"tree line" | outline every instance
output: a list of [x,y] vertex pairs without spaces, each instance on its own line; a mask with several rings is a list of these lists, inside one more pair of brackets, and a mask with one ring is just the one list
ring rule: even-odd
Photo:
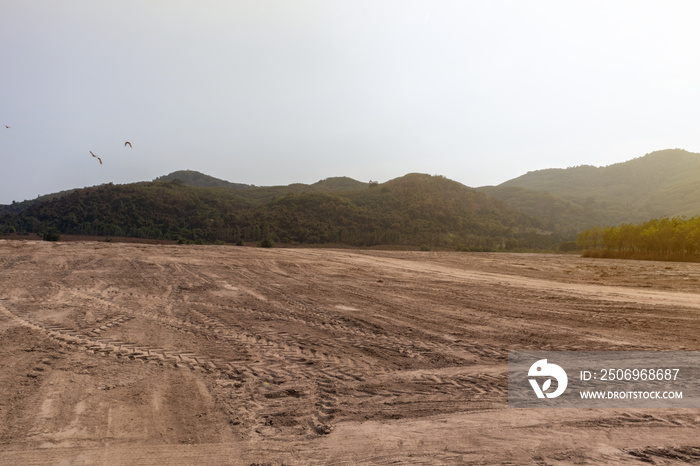
[[625,223],[617,226],[609,226],[603,227],[595,226],[580,232],[577,239],[578,244],[587,250],[586,255],[593,256],[643,258],[681,260],[700,260],[700,216],[689,218],[681,217],[669,217],[654,218],[646,222],[638,224]]

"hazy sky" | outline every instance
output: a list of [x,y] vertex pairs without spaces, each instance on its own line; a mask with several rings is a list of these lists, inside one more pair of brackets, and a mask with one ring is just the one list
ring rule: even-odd
[[[584,164],[609,165],[669,147],[700,152],[700,3],[693,1],[484,1],[336,0],[320,1],[0,0],[0,204],[70,188],[147,180],[181,169],[197,170],[229,181],[267,185],[314,182],[333,175],[384,181],[412,172],[441,174],[470,186],[497,184],[531,170]],[[90,156],[89,150],[103,158],[103,166]]]

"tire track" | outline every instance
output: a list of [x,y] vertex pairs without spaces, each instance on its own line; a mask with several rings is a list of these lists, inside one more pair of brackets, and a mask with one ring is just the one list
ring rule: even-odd
[[[159,348],[131,343],[108,337],[96,337],[83,334],[75,330],[63,326],[38,322],[32,322],[19,314],[11,311],[6,307],[0,305],[0,310],[9,318],[13,319],[22,325],[42,332],[52,339],[71,346],[80,348],[90,353],[116,356],[134,360],[162,362],[169,362],[175,367],[188,367],[194,370],[200,369],[205,372],[218,372],[230,378],[235,378],[246,371],[245,367],[239,368],[226,361],[215,361],[205,356],[192,352],[183,352],[175,349]],[[121,318],[122,323],[131,318]]]
[[[117,309],[122,313],[142,316],[165,324],[178,330],[197,330],[209,334],[213,333],[221,338],[235,341],[248,347],[254,347],[258,353],[272,354],[274,360],[282,359],[303,364],[310,360],[324,364],[339,365],[338,358],[326,352],[307,347],[310,343],[302,343],[289,333],[276,331],[260,332],[250,332],[236,324],[224,322],[195,309],[188,303],[186,313],[192,318],[188,320],[162,316],[156,311],[152,312],[128,308],[102,298],[88,293],[75,290],[72,294],[82,300],[91,300]],[[376,366],[364,361],[347,359],[347,371],[352,372],[351,378],[361,378],[365,370],[376,370]],[[335,342],[329,339],[317,339],[321,344],[336,350],[338,346]],[[342,380],[349,376],[340,372],[336,376]],[[308,324],[310,322],[298,319],[300,323]],[[102,331],[106,330],[97,328]]]
[[[32,322],[15,313],[10,313],[25,325],[43,331],[51,338],[68,345],[81,348],[89,353],[107,355],[149,362],[158,362],[220,375],[223,379],[243,381],[237,392],[246,400],[241,409],[240,403],[234,408],[243,425],[249,426],[252,432],[264,427],[276,402],[267,396],[269,387],[284,387],[291,393],[301,392],[304,384],[313,386],[318,377],[317,370],[322,369],[325,378],[347,381],[362,380],[366,366],[354,369],[345,367],[338,367],[337,359],[326,353],[288,343],[279,339],[290,338],[289,334],[272,331],[268,333],[257,334],[230,328],[219,321],[193,309],[188,311],[195,320],[186,321],[170,317],[165,317],[149,312],[138,312],[83,292],[74,292],[73,296],[84,301],[94,301],[111,306],[128,315],[122,315],[84,334],[64,326]],[[231,341],[253,350],[253,361],[225,361],[192,352],[144,345],[108,337],[99,337],[100,333],[123,324],[136,317],[136,314],[169,326],[175,330],[214,336],[223,342]],[[314,395],[307,402],[312,409],[305,415],[316,433],[330,431],[328,412],[332,403],[323,389],[306,391]]]
[[[455,345],[427,340],[433,335],[420,332],[411,337],[388,333],[386,327],[351,318],[330,308],[313,305],[265,282],[259,277],[252,277],[243,283],[268,298],[256,306],[232,307],[233,303],[224,301],[205,302],[201,291],[223,291],[227,289],[220,279],[191,270],[189,266],[177,265],[170,274],[177,274],[171,281],[177,289],[177,278],[183,278],[196,300],[177,293],[167,297],[154,293],[135,293],[139,288],[122,291],[118,288],[69,289],[67,300],[75,299],[88,306],[108,310],[110,320],[81,334],[67,327],[37,324],[58,341],[83,348],[88,352],[189,368],[214,375],[223,385],[216,390],[217,401],[228,408],[232,417],[249,436],[270,435],[276,430],[296,429],[301,422],[316,435],[329,434],[336,420],[349,412],[340,393],[360,394],[363,386],[367,389],[364,404],[401,417],[401,409],[395,400],[400,397],[419,411],[422,404],[430,406],[436,403],[451,406],[467,397],[475,400],[492,398],[495,392],[487,387],[495,380],[475,380],[444,376],[438,378],[414,377],[410,382],[415,392],[400,389],[406,378],[401,372],[388,369],[383,359],[386,354],[412,359],[428,359],[440,354],[455,354]],[[152,346],[100,336],[108,330],[115,329],[138,316],[179,331],[206,338],[207,342],[201,341],[197,353]],[[210,357],[229,342],[245,347],[251,353],[243,360],[222,360]],[[376,389],[365,381],[384,374],[385,388]],[[249,324],[265,323],[266,330],[253,330]],[[161,280],[146,284],[161,289]],[[232,318],[243,313],[246,319]],[[286,321],[296,325],[284,327]],[[292,333],[296,327],[302,335]],[[139,307],[150,300],[148,307]],[[483,351],[485,347],[473,345]]]
[[[501,361],[507,359],[507,351],[503,348],[493,345],[489,345],[484,343],[472,344],[465,342],[458,342],[442,343],[430,340],[410,338],[380,333],[365,331],[358,328],[352,334],[378,340],[383,340],[393,350],[407,347],[419,354],[447,354],[459,357],[474,355],[482,359]],[[353,296],[360,302],[371,302],[375,306],[379,304],[397,314],[408,317],[413,321],[418,321],[434,324],[432,320],[416,317],[423,312],[409,313],[401,310],[396,307],[395,303],[383,302],[376,297],[371,297],[346,285],[337,285],[343,292]],[[426,332],[427,326],[413,324],[411,328]],[[433,338],[441,338],[439,334],[427,333]],[[384,320],[394,321],[394,318],[382,316]],[[456,350],[465,351],[461,355]]]
[[[329,347],[330,352],[346,356],[347,351],[339,350],[337,342],[341,342],[348,348],[360,348],[365,350],[365,354],[372,356],[378,349],[410,357],[429,357],[434,354],[449,354],[459,357],[474,355],[490,359],[505,359],[505,352],[494,347],[488,349],[485,345],[453,344],[442,344],[380,333],[357,325],[350,326],[346,317],[342,315],[338,316],[329,310],[319,310],[274,289],[270,288],[267,294],[277,295],[271,303],[278,311],[270,311],[259,308],[239,307],[235,310],[271,319],[292,322],[304,327],[308,327],[344,334],[336,336],[331,340],[314,337],[320,344]],[[223,310],[231,310],[230,306],[200,301],[187,301],[189,308],[186,313],[193,314],[193,306]],[[354,359],[348,362],[349,366],[376,371],[379,366],[374,356],[372,362]],[[220,325],[220,321],[216,321],[200,312],[196,315],[205,323],[205,328],[215,328]],[[204,281],[208,284],[226,289],[225,284],[215,284],[212,278],[206,277]],[[357,345],[358,337],[369,340],[370,344]],[[156,298],[172,306],[172,301],[164,300],[156,296]],[[304,349],[305,343],[297,342],[294,344]],[[113,302],[103,301],[107,305],[114,305]],[[202,274],[190,271],[190,273],[198,276]],[[296,309],[300,314],[293,312],[290,308]],[[460,354],[457,350],[465,351]],[[145,315],[150,314],[139,311]],[[92,299],[100,299],[93,296]],[[157,309],[153,313],[158,314]]]
[[696,446],[680,446],[678,447],[650,447],[642,449],[628,450],[627,453],[637,461],[641,461],[646,463],[655,464],[659,461],[665,463],[669,462],[676,463],[700,463],[700,447]]
[[96,337],[101,333],[108,330],[113,327],[121,325],[125,323],[134,318],[134,316],[125,315],[104,323],[100,326],[86,332],[87,336]]
[[[256,310],[252,311],[275,319],[298,323],[306,327],[311,327],[344,334],[334,336],[334,341],[339,341],[343,343],[349,348],[358,348],[366,350],[366,354],[370,355],[379,349],[401,355],[429,357],[433,355],[446,354],[462,358],[474,355],[486,359],[505,360],[506,352],[501,348],[480,344],[455,343],[445,344],[416,339],[414,334],[411,339],[400,335],[388,334],[377,328],[371,329],[362,328],[359,322],[352,326],[348,325],[349,319],[342,314],[338,315],[330,309],[319,309],[308,305],[287,295],[282,294],[276,298],[283,303],[277,312]],[[298,310],[304,315],[300,317],[290,312],[290,307]],[[378,366],[378,361],[374,360],[370,366],[375,371]],[[279,294],[278,290],[269,290],[273,293]],[[361,341],[370,340],[366,343]]]

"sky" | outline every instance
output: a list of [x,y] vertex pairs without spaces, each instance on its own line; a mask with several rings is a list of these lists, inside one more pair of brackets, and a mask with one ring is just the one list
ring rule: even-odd
[[498,184],[533,170],[583,165],[605,166],[671,147],[700,153],[700,3],[693,1],[636,1],[308,0],[187,1],[171,0],[0,0],[0,203],[5,204],[67,189],[103,184],[148,181],[177,170],[191,169],[233,182],[262,186],[314,182],[335,175],[382,182],[414,172],[439,174],[473,187]]

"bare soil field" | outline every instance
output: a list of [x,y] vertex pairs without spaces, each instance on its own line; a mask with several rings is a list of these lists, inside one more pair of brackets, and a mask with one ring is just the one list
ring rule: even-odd
[[82,242],[60,243],[0,241],[0,464],[543,464],[700,462],[700,412],[691,409],[643,410],[597,409],[508,409],[507,404],[507,355],[509,350],[700,350],[700,264],[588,259],[566,255],[362,251],[331,249],[266,249],[220,246],[185,246]]

